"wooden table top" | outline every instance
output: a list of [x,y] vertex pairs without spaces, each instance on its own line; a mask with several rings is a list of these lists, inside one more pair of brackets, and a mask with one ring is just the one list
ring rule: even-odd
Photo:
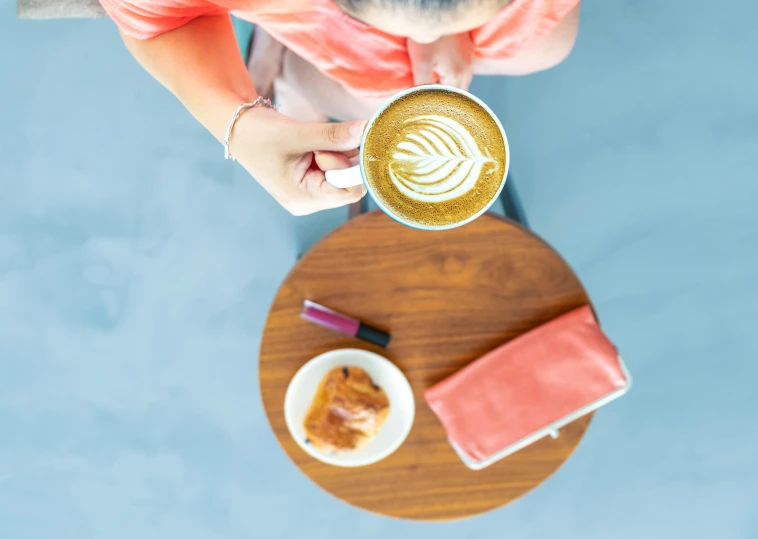
[[[590,301],[574,272],[553,249],[535,235],[513,223],[488,213],[464,227],[442,232],[418,231],[396,223],[378,211],[351,220],[317,243],[297,264],[279,289],[266,324],[261,344],[259,379],[265,411],[276,436],[286,453],[309,478],[340,499],[375,513],[407,519],[453,519],[477,514],[507,504],[541,484],[570,456],[590,424],[590,414],[561,429],[558,439],[545,438],[478,472],[465,467],[447,441],[443,428],[424,400],[423,391],[500,344]],[[406,441],[393,455],[375,464],[359,468],[342,468],[325,465],[307,455],[290,436],[283,415],[284,392],[297,370],[311,358],[326,351],[345,347],[370,349],[392,360],[408,377],[416,399],[415,423]],[[386,350],[299,319],[303,299],[310,299],[391,332],[392,341]]]

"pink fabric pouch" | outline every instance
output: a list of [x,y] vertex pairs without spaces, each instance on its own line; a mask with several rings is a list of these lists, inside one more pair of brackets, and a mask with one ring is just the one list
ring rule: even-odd
[[426,400],[445,428],[449,440],[465,464],[472,469],[481,469],[547,435],[557,436],[559,428],[624,394],[631,386],[631,378],[615,347],[600,328],[589,306],[583,306],[552,320],[508,342],[471,363],[459,371],[426,390]]

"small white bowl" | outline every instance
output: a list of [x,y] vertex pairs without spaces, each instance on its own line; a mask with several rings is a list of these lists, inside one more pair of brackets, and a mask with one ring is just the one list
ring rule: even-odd
[[[368,465],[384,459],[391,454],[403,443],[411,429],[415,415],[415,404],[412,390],[408,381],[401,371],[391,362],[378,354],[359,349],[337,349],[320,355],[310,360],[300,368],[291,381],[286,392],[284,407],[285,420],[291,435],[303,450],[314,458],[331,465],[346,467],[355,467]],[[376,437],[361,448],[354,451],[334,454],[321,451],[310,444],[305,443],[306,435],[303,423],[321,381],[328,372],[337,367],[357,367],[365,370],[375,383],[386,392],[390,405],[390,411],[386,420]]]

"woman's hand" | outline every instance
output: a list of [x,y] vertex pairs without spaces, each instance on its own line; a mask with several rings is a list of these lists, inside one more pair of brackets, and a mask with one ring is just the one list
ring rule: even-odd
[[444,36],[431,44],[420,44],[408,38],[407,46],[413,71],[414,85],[421,85],[438,83],[467,90],[471,83],[473,76],[473,43],[469,32],[455,35]]
[[366,122],[328,123],[306,123],[293,120],[270,109],[256,107],[243,113],[236,123],[230,139],[230,152],[261,185],[287,210],[294,215],[303,215],[341,206],[360,200],[367,192],[363,185],[348,189],[335,188],[325,181],[325,171],[351,167],[350,157],[357,155]]
[[[366,122],[336,124],[300,123],[264,107],[256,107],[244,112],[237,121],[230,138],[230,151],[258,182],[283,206],[293,214],[302,215],[340,206],[359,200],[366,192],[362,185],[348,190],[335,188],[326,182],[324,171],[352,166],[349,158],[357,153]],[[181,27],[151,39],[141,40],[124,35],[124,42],[138,61],[165,86],[173,92],[187,108],[219,141],[223,140],[232,115],[239,104],[254,101],[258,95],[239,51],[229,15],[214,15],[194,19]]]

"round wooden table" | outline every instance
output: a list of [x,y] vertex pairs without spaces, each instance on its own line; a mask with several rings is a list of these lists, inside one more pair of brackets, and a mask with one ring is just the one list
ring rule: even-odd
[[[396,223],[378,211],[352,219],[320,241],[297,264],[279,289],[266,323],[261,346],[259,370],[260,387],[265,410],[275,435],[288,455],[306,475],[325,490],[351,504],[379,514],[410,519],[451,519],[473,515],[504,505],[540,485],[570,456],[590,424],[591,414],[563,428],[558,439],[545,438],[479,472],[466,469],[447,441],[445,432],[423,398],[423,391],[495,347],[565,312],[589,303],[589,298],[572,270],[550,246],[526,229],[488,213],[462,228],[441,232],[418,231]],[[390,457],[374,465],[358,468],[339,468],[320,463],[302,451],[288,433],[283,414],[284,395],[290,380],[299,368],[311,358],[326,351],[346,347],[359,347],[375,351],[394,361],[410,380],[416,399],[415,423],[405,443]],[[304,299],[311,299],[390,332],[393,339],[386,350],[301,320],[299,316]]]

